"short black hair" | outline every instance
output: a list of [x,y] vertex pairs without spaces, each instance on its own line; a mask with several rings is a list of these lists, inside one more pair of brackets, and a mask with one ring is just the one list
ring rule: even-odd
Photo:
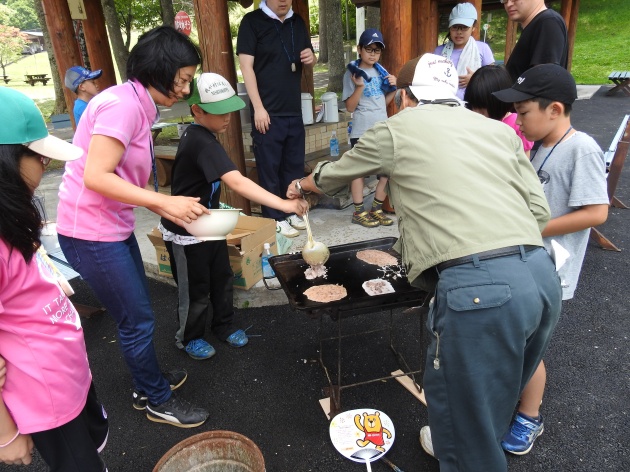
[[201,56],[198,48],[188,37],[169,26],[160,26],[147,32],[142,35],[130,53],[127,63],[126,72],[128,79],[136,79],[145,87],[151,86],[161,93],[167,96],[174,91],[174,81],[179,69],[190,66],[198,66],[201,61]]
[[[547,98],[539,97],[535,97],[527,101],[538,103],[540,110],[545,110],[548,106],[557,101],[558,100],[552,100]],[[560,102],[564,107],[564,116],[570,116],[572,108],[572,104],[569,104]]]
[[510,88],[512,84],[512,80],[508,72],[504,67],[496,65],[487,65],[478,69],[471,77],[465,91],[464,99],[467,103],[467,108],[472,109],[477,108],[486,110],[489,118],[496,120],[502,120],[508,112],[512,110],[513,104],[500,101],[491,93]]

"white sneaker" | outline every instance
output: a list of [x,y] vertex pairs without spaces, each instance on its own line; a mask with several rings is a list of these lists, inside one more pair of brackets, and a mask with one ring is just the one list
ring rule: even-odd
[[420,431],[420,443],[424,451],[431,456],[437,459],[434,453],[431,435],[430,428],[429,426],[423,426]]
[[276,232],[280,232],[283,236],[291,238],[297,237],[300,233],[296,230],[285,220],[286,221],[277,221],[276,223],[277,227]]
[[295,214],[294,214],[289,217],[285,219],[294,229],[299,230],[305,230],[306,228],[306,224],[303,219]]

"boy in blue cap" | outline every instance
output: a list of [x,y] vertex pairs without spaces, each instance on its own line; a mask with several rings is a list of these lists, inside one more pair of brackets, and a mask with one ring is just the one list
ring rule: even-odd
[[102,70],[91,71],[81,66],[73,66],[66,71],[65,80],[65,86],[73,92],[77,94],[77,99],[75,102],[73,112],[75,120],[75,124],[78,126],[79,121],[90,100],[99,93],[100,89],[95,79],[99,78],[102,74]]
[[[357,47],[359,59],[348,64],[343,80],[342,100],[346,103],[346,109],[353,114],[353,125],[350,137],[350,143],[353,148],[361,136],[377,122],[386,120],[388,116],[386,107],[393,100],[396,89],[396,77],[390,74],[378,63],[381,53],[385,47],[382,34],[379,30],[370,28],[365,30],[360,37]],[[370,212],[365,210],[363,200],[364,179],[360,178],[353,180],[350,187],[355,210],[352,217],[352,223],[359,224],[364,227],[389,226],[393,224],[393,220],[386,216],[381,208],[386,197],[385,189],[388,180],[386,176],[379,176],[374,198]]]

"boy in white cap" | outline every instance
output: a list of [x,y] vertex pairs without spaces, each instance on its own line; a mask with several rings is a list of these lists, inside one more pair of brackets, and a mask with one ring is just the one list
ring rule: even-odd
[[472,36],[477,24],[478,12],[474,5],[470,3],[460,3],[453,8],[449,16],[449,30],[444,43],[436,48],[434,54],[441,55],[452,61],[457,69],[459,78],[457,96],[462,100],[469,81],[473,73],[481,67],[495,62],[491,48],[484,42],[475,40]]
[[73,92],[77,94],[77,98],[75,102],[73,112],[75,120],[75,124],[78,126],[79,121],[89,102],[94,96],[98,94],[100,90],[96,81],[102,74],[102,70],[91,71],[81,66],[73,66],[66,71],[65,80],[65,86]]
[[[200,203],[211,209],[219,209],[221,182],[246,198],[290,214],[302,215],[308,207],[305,200],[284,200],[267,191],[240,173],[217,139],[215,134],[226,132],[232,113],[245,107],[245,102],[238,97],[229,82],[220,75],[213,73],[203,73],[194,82],[194,89],[188,101],[194,121],[181,138],[173,166],[171,190],[172,194],[201,198]],[[248,341],[246,333],[241,329],[235,329],[233,325],[233,273],[230,266],[226,240],[199,241],[180,226],[162,217],[160,226],[170,258],[174,278],[179,288],[178,314],[179,328],[176,333],[176,346],[186,351],[192,359],[201,360],[211,358],[217,351],[204,339],[207,320],[211,319],[210,329],[218,338],[234,347],[244,347]]]
[[[293,182],[286,192],[289,197],[298,197],[301,190],[323,192],[330,196],[346,190],[347,183],[358,176],[381,173],[389,176],[390,197],[399,217],[400,238],[394,247],[401,255],[411,284],[434,294],[427,321],[431,341],[428,348],[423,385],[427,400],[430,427],[423,427],[419,438],[424,449],[439,459],[441,472],[506,472],[506,456],[499,442],[509,426],[520,392],[536,368],[545,351],[559,315],[562,290],[551,259],[544,249],[540,232],[549,221],[549,208],[537,176],[525,154],[519,137],[509,127],[466,109],[456,97],[458,79],[452,62],[441,56],[427,54],[406,63],[397,76],[398,89],[395,99],[400,111],[386,121],[377,123],[361,137],[360,143],[335,162],[323,162],[297,186]],[[451,133],[453,123],[457,123],[458,133]]]

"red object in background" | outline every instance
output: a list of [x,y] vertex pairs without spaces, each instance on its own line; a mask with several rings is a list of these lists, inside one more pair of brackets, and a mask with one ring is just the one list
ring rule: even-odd
[[190,16],[184,11],[180,11],[175,15],[175,19],[174,23],[175,29],[188,36],[190,35],[192,26]]

